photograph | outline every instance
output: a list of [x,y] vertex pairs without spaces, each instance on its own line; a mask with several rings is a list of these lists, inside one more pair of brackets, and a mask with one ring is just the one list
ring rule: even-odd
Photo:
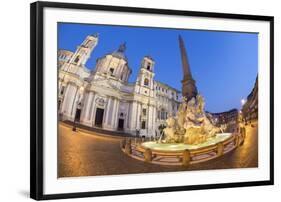
[[185,29],[165,27],[115,25],[70,22],[57,22],[57,67],[49,66],[45,68],[57,69],[57,178],[91,176],[122,175],[171,172],[183,172],[210,170],[259,168],[259,117],[258,113],[259,53],[259,33],[253,32],[211,30],[203,29]]
[[69,201],[120,202],[185,202],[193,201],[198,202],[225,201],[270,202],[281,197],[281,179],[276,171],[281,167],[280,148],[281,134],[281,124],[277,124],[281,117],[281,92],[278,88],[281,84],[281,68],[281,60],[277,58],[281,43],[276,43],[276,34],[281,35],[281,13],[277,3],[265,1],[250,2],[243,0],[186,1],[178,0],[169,1],[153,0],[130,1],[126,0],[49,1],[15,0],[1,3],[3,18],[1,25],[2,76],[1,80],[2,92],[1,147],[1,188],[0,202],[48,201],[65,199]]

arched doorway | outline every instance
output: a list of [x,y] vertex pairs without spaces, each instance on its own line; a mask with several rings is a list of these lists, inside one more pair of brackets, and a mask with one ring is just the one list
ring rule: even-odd
[[80,122],[81,112],[81,103],[79,103],[76,109],[75,118],[74,122],[75,121],[76,122]]
[[124,114],[122,111],[119,116],[118,123],[118,130],[124,130]]
[[124,130],[124,119],[119,118],[118,123],[118,130]]
[[98,108],[96,109],[95,122],[95,126],[100,127],[102,127],[104,113],[104,109],[100,108]]

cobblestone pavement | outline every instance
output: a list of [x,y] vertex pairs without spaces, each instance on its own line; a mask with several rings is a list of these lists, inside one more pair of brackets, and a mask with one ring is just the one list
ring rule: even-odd
[[94,132],[73,132],[70,126],[63,124],[59,124],[59,136],[58,171],[59,177],[84,176],[109,175],[155,172],[163,172],[178,171],[195,170],[218,169],[256,167],[258,167],[258,138],[257,127],[246,126],[247,133],[245,141],[243,145],[235,150],[219,158],[205,162],[191,165],[188,168],[180,166],[165,166],[152,164],[136,160],[124,154],[120,148],[120,141],[123,137],[113,137],[111,136],[98,134]]

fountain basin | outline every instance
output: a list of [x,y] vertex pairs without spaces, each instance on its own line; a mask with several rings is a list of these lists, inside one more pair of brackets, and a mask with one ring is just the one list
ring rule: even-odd
[[182,143],[159,143],[155,141],[151,141],[142,143],[141,146],[145,149],[150,149],[154,151],[169,152],[180,152],[186,150],[186,149],[191,150],[196,150],[214,145],[215,145],[221,142],[224,142],[230,138],[231,138],[232,134],[233,133],[220,133],[215,135],[215,137],[207,139],[207,141],[203,143],[195,145],[186,144]]
[[186,166],[210,160],[221,156],[229,152],[242,145],[244,141],[245,137],[245,133],[218,133],[215,137],[207,139],[207,141],[203,143],[195,145],[180,143],[159,143],[155,141],[141,142],[134,140],[130,139],[121,141],[121,148],[124,153],[138,160],[161,165],[181,165]]

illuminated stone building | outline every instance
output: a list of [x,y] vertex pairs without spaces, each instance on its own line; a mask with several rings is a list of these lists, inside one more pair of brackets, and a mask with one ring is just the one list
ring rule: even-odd
[[236,124],[238,120],[238,113],[239,113],[237,109],[231,109],[231,110],[223,112],[217,113],[212,113],[208,112],[209,115],[212,120],[212,121],[215,125],[220,126],[225,124],[232,125]]
[[135,135],[137,130],[141,135],[150,136],[154,136],[160,124],[164,123],[164,120],[170,115],[175,115],[181,100],[181,93],[177,90],[164,83],[155,80],[155,62],[152,57],[146,56],[141,59],[140,66],[137,78],[133,83],[129,82],[129,78],[132,72],[125,54],[126,48],[126,44],[121,44],[118,49],[102,57],[97,59],[95,67],[91,72],[85,65],[92,52],[98,44],[99,35],[95,34],[86,37],[86,38],[74,53],[66,50],[58,50],[58,66],[59,70],[58,83],[58,110],[60,119],[63,120],[77,121],[84,125],[91,127],[98,127],[107,130],[114,131],[118,130]]
[[247,100],[243,106],[242,111],[243,117],[246,122],[251,121],[257,120],[258,118],[258,78],[257,76],[254,87],[251,92],[247,97]]

